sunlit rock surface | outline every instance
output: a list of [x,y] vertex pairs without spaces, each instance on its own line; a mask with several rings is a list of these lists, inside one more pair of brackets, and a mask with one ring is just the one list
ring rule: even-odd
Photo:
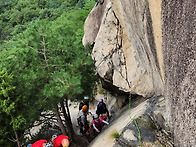
[[92,55],[95,62],[96,70],[105,83],[110,83],[120,91],[129,92],[147,97],[162,95],[163,93],[163,77],[162,64],[161,37],[161,5],[160,1],[149,2],[145,0],[138,1],[118,0],[106,0],[102,3],[99,2],[93,9],[86,20],[85,25],[85,34],[83,40],[84,45],[90,44],[93,46]]
[[168,122],[175,146],[194,146],[196,143],[195,137],[196,131],[196,121],[195,117],[196,111],[196,106],[195,102],[196,94],[195,90],[196,88],[196,70],[195,27],[195,4],[192,0],[182,1],[177,0],[171,1],[167,0],[163,1],[159,0],[99,0],[87,18],[84,26],[85,32],[83,40],[84,47],[89,43],[92,47],[92,57],[95,62],[96,72],[100,76],[104,88],[114,93],[123,94],[134,94],[149,98],[152,97],[164,96],[166,101],[166,115],[163,116],[162,112],[154,110],[152,115],[161,127],[159,128],[166,128],[165,123]]

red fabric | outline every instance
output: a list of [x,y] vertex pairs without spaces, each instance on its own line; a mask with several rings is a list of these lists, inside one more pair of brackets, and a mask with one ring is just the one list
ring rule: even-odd
[[60,136],[56,136],[58,137],[54,139],[53,143],[54,147],[62,147],[61,144],[62,140],[65,139],[69,139],[68,136],[62,135],[58,135]]
[[104,121],[105,120],[107,119],[107,116],[104,114],[102,114],[101,117]]
[[95,124],[96,128],[101,127],[99,126],[103,126],[103,122],[102,124],[103,120],[104,119],[99,118],[97,123],[94,119],[92,122],[92,124]]
[[33,143],[31,147],[43,147],[43,144],[48,142],[46,141],[48,140],[40,140],[36,141],[35,143]]

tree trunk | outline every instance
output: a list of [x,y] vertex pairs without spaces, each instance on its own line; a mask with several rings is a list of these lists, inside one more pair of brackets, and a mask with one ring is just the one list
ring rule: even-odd
[[65,126],[63,124],[61,117],[60,117],[58,105],[56,105],[56,113],[57,121],[61,130],[61,131],[63,135],[67,135],[68,134],[65,129]]
[[74,131],[73,130],[72,123],[70,123],[71,121],[67,114],[66,110],[64,106],[64,101],[62,100],[60,104],[61,104],[62,109],[65,120],[65,124],[68,130],[66,131],[68,131],[68,135],[70,139],[73,139],[73,135]]
[[67,112],[67,115],[69,119],[68,119],[70,123],[70,125],[72,128],[73,130],[72,123],[70,113],[68,105],[68,101],[69,100],[65,99],[66,108]]
[[16,139],[18,147],[20,147],[20,143],[17,132],[15,129],[14,132]]

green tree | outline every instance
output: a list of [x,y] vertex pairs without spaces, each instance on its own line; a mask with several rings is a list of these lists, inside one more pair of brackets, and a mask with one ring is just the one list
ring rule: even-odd
[[[89,12],[89,9],[76,9],[64,13],[56,20],[48,22],[48,20],[38,20],[31,24],[24,33],[22,33],[14,38],[10,43],[11,49],[6,50],[2,55],[2,62],[1,66],[14,76],[14,83],[16,85],[16,95],[22,96],[24,104],[33,106],[33,110],[35,106],[39,112],[53,108],[57,108],[56,110],[52,109],[58,114],[58,105],[59,103],[64,113],[66,128],[68,135],[72,137],[73,135],[73,130],[67,100],[69,99],[74,100],[83,96],[86,94],[90,95],[92,91],[93,85],[96,79],[94,76],[93,67],[93,63],[87,49],[82,46],[83,26],[84,21]],[[32,111],[30,107],[28,111],[29,113]],[[65,130],[63,127],[61,130]]]
[[[18,35],[14,34],[14,38],[6,43],[2,44],[0,47],[1,54],[0,55],[0,68],[13,75],[12,83],[15,85],[14,93],[14,97],[17,101],[17,106],[15,109],[18,111],[16,116],[20,116],[18,120],[24,120],[20,124],[25,124],[25,128],[18,124],[18,131],[20,129],[19,138],[24,135],[24,131],[32,126],[34,121],[39,120],[40,112],[47,110],[53,110],[58,118],[60,107],[63,111],[65,120],[65,127],[62,120],[58,119],[59,125],[61,127],[62,133],[67,134],[72,138],[74,132],[73,131],[68,104],[68,100],[75,100],[83,98],[84,95],[92,95],[93,88],[96,80],[94,73],[94,69],[93,62],[90,55],[90,48],[84,48],[82,44],[83,30],[83,24],[89,12],[95,3],[93,0],[87,0],[87,1],[82,9],[74,8],[68,10],[62,13],[55,13],[59,11],[51,11],[53,16],[56,16],[52,19],[40,17],[40,19],[33,20],[25,31],[20,32]],[[62,5],[55,3],[47,3],[39,3],[40,8],[47,6],[52,9],[58,7],[62,9],[64,4]],[[32,10],[28,9],[24,5],[17,3],[16,8],[22,11],[25,9],[25,12]],[[30,21],[27,14],[25,21]],[[57,15],[61,14],[61,16]]]
[[15,87],[12,83],[13,77],[12,75],[9,75],[3,71],[1,71],[0,74],[0,120],[1,124],[0,131],[0,145],[3,146],[14,146],[15,144],[15,139],[19,147],[20,147],[20,141],[18,135],[19,132],[20,134],[20,128],[24,128],[23,125],[25,124],[25,120],[23,118],[22,114],[19,114],[18,112],[19,104],[18,99],[19,101],[19,97],[15,97],[14,93]]
[[[5,1],[1,1],[0,4],[0,34],[1,44],[4,40],[8,40],[10,39],[15,35],[22,32],[27,28],[29,23],[34,20],[38,18],[44,19],[47,18],[55,18],[59,16],[63,11],[60,7],[64,4],[64,0],[58,0],[54,1],[42,0],[7,0]],[[56,15],[56,11],[62,12],[57,15]]]

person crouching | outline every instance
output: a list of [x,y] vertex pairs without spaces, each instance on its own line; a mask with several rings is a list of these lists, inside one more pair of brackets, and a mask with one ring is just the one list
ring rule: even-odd
[[108,124],[106,125],[110,124],[106,121],[105,121],[102,119],[98,117],[98,114],[94,114],[93,117],[92,126],[93,124],[93,129],[98,133],[100,133],[104,124]]

